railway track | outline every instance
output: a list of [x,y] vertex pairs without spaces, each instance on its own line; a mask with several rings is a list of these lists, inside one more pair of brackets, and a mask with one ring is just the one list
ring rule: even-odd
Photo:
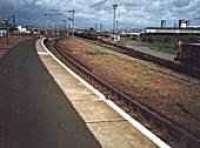
[[189,65],[185,65],[178,62],[173,61],[154,56],[149,54],[145,53],[135,50],[132,48],[126,47],[119,45],[111,43],[106,42],[102,40],[92,39],[85,37],[79,36],[81,37],[90,41],[91,41],[99,46],[105,47],[123,54],[139,59],[147,61],[152,62],[159,65],[173,70],[180,73],[186,74],[186,75],[194,77],[200,79],[200,69],[196,67]]
[[113,101],[128,113],[136,118],[141,122],[147,127],[152,129],[157,135],[162,137],[165,140],[171,145],[175,147],[188,148],[186,147],[195,148],[200,146],[200,139],[196,134],[192,133],[187,129],[172,121],[163,115],[159,113],[153,109],[147,106],[136,100],[127,94],[123,91],[116,88],[99,77],[98,77],[91,72],[88,67],[87,67],[68,52],[63,50],[59,48],[55,48],[53,43],[46,43],[47,46],[57,56],[73,70],[100,91],[109,99]]

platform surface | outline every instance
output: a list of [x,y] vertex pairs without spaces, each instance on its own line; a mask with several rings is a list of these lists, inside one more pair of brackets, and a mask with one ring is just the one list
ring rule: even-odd
[[[157,147],[153,143],[144,136],[137,130],[127,121],[100,99],[99,96],[89,89],[86,86],[73,76],[66,70],[48,54],[41,53],[40,56],[41,60],[60,88],[66,96],[67,101],[70,101],[74,108],[78,113],[84,121],[87,126],[100,144],[102,148],[152,148]],[[39,44],[37,48],[40,48]]]

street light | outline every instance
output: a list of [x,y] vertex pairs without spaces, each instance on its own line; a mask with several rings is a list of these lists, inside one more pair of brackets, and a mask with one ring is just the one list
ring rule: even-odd
[[114,11],[113,16],[113,37],[115,41],[115,37],[116,23],[116,12],[118,5],[119,4],[113,4],[113,13]]

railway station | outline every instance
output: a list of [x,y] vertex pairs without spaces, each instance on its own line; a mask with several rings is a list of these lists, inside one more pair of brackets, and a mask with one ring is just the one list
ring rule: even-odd
[[88,1],[84,0],[62,1],[57,0],[53,1],[40,0],[40,1],[23,0],[19,1],[14,0],[6,2],[0,2],[0,148],[200,148],[200,59],[200,20],[197,14],[200,1],[182,2],[174,0],[167,2],[150,0],[146,1],[102,0]]

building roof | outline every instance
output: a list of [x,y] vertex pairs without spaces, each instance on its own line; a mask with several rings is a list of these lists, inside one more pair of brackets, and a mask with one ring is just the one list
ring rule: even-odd
[[153,27],[149,27],[145,29],[145,33],[156,34],[200,34],[200,28],[186,27],[188,28],[169,28]]
[[164,28],[160,27],[149,27],[145,28],[146,30],[149,29],[153,29],[166,30],[200,30],[200,27],[187,27],[183,28],[175,27],[162,27]]

